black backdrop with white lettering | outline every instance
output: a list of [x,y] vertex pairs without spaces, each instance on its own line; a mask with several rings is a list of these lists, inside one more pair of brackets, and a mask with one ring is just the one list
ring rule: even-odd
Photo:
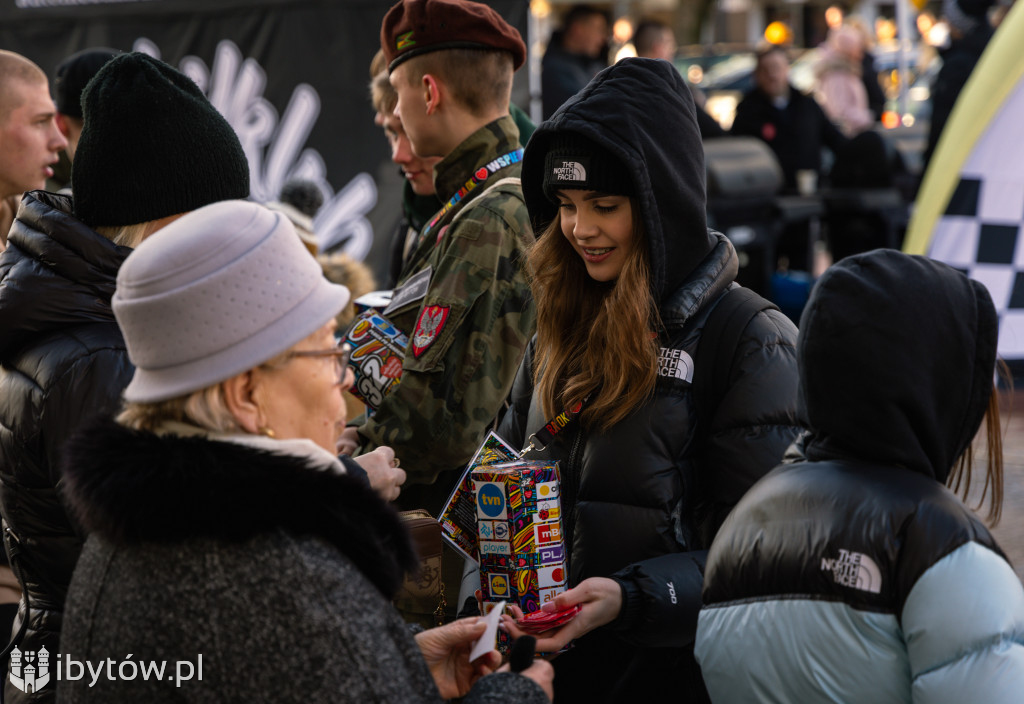
[[[301,176],[316,181],[326,196],[316,223],[321,238],[370,263],[380,279],[385,267],[387,243],[400,212],[401,177],[392,163],[380,128],[375,126],[368,98],[369,62],[378,48],[380,23],[392,0],[0,0],[0,47],[28,56],[51,76],[61,59],[85,47],[100,46],[148,52],[179,68],[196,80],[237,131],[250,161],[254,200],[273,200],[288,177]],[[526,36],[528,0],[493,0],[489,3]],[[518,72],[514,95],[525,96],[525,71]]]

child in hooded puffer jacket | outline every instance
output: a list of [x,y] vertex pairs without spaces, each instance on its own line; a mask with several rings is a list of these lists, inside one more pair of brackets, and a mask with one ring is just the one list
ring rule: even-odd
[[988,454],[984,486],[990,500],[990,520],[997,521],[1002,497],[1002,465],[998,398],[993,392],[998,332],[998,317],[986,287],[942,263],[881,249],[840,261],[820,278],[804,311],[798,345],[802,414],[811,429],[780,466],[754,485],[725,521],[709,553],[695,652],[715,702],[870,702],[930,704],[959,702],[1018,703],[1024,690],[1024,588],[986,527],[947,486],[968,491],[972,441],[986,418]]

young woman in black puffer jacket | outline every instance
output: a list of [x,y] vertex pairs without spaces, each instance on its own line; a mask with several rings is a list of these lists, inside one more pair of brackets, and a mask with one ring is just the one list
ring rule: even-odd
[[706,550],[723,518],[751,484],[773,467],[797,434],[795,326],[774,309],[755,314],[739,337],[728,386],[711,417],[698,418],[692,388],[695,356],[709,313],[725,292],[736,286],[737,255],[727,238],[706,228],[703,154],[690,91],[669,62],[629,58],[604,71],[536,131],[524,155],[523,190],[539,239],[529,258],[538,310],[538,330],[512,391],[512,406],[497,433],[520,448],[548,421],[564,411],[575,418],[542,449],[526,456],[560,461],[562,514],[568,563],[567,589],[549,608],[583,607],[574,620],[538,643],[540,650],[556,651],[572,640],[575,647],[554,659],[556,701],[700,701],[706,694],[692,653]]

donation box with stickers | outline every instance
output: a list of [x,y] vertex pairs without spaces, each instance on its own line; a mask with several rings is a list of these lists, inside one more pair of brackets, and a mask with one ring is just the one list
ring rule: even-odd
[[482,466],[470,472],[476,507],[481,587],[485,610],[489,610],[491,604],[502,601],[514,602],[526,613],[536,612],[544,604],[566,589],[567,573],[562,529],[558,464],[553,462],[520,460],[512,462]]

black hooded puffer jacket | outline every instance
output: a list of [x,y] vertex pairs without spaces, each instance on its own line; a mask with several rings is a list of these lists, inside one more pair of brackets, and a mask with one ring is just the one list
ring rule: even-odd
[[999,335],[996,310],[986,288],[943,263],[882,249],[841,260],[820,278],[803,313],[798,347],[801,409],[811,431],[788,454],[801,460],[780,466],[752,487],[722,526],[709,555],[696,651],[716,702],[984,702],[991,704],[1019,702],[1024,688],[1024,594],[1018,577],[982,522],[944,485],[952,468],[977,433],[989,403]]
[[[558,133],[575,132],[594,140],[614,154],[632,175],[651,253],[652,286],[665,329],[660,330],[662,365],[654,398],[606,433],[591,432],[577,424],[558,435],[539,456],[561,461],[564,527],[571,587],[591,576],[615,577],[623,587],[624,601],[620,619],[577,640],[574,649],[556,659],[556,701],[660,701],[662,697],[698,701],[703,689],[692,653],[707,546],[724,517],[748,487],[777,464],[799,431],[797,417],[796,328],[778,311],[759,312],[746,328],[738,345],[731,383],[713,419],[696,419],[690,376],[676,378],[680,358],[692,365],[709,310],[734,283],[738,258],[727,238],[706,228],[704,160],[691,94],[669,62],[629,58],[604,71],[536,131],[526,150],[523,165],[523,191],[537,232],[555,216],[555,206],[542,194],[542,174],[548,143]],[[497,433],[517,447],[546,422],[532,386],[533,344],[512,389],[512,406]]]
[[[115,245],[71,216],[71,198],[36,190],[24,196],[21,210],[10,232],[8,249],[0,258],[0,502],[7,552],[15,551],[15,564],[26,584],[31,610],[26,633],[18,645],[22,651],[37,650],[44,644],[51,653],[57,653],[64,599],[84,539],[67,516],[60,492],[59,456],[63,443],[82,420],[96,414],[114,412],[133,371],[110,305],[119,267],[132,249]],[[53,688],[43,688],[30,697],[8,684],[5,701],[41,701],[52,696]],[[24,618],[24,596],[19,621]]]

